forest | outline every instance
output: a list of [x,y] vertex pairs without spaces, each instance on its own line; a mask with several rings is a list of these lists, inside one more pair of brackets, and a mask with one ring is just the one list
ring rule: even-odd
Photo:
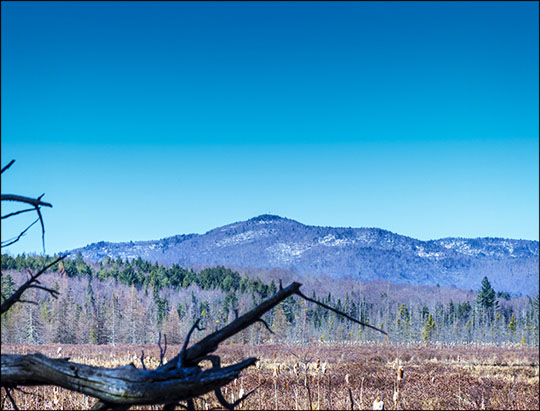
[[[60,292],[57,299],[38,289],[29,290],[25,297],[37,304],[18,304],[2,316],[2,343],[33,344],[57,343],[72,344],[155,344],[163,334],[171,344],[181,343],[192,324],[199,318],[205,329],[202,336],[224,326],[278,290],[280,273],[266,273],[249,276],[224,267],[205,268],[198,272],[175,265],[168,267],[139,259],[127,260],[106,258],[98,263],[84,261],[80,255],[59,262],[42,276],[42,284]],[[491,343],[499,345],[509,343],[538,346],[539,297],[513,297],[503,291],[495,292],[486,276],[476,291],[435,287],[401,286],[378,283],[353,284],[337,281],[331,283],[306,281],[304,286],[313,298],[364,322],[389,332],[391,343]],[[263,317],[273,334],[259,323],[233,337],[231,342],[253,344],[284,342],[302,344],[314,342],[355,342],[382,341],[387,337],[353,323],[319,306],[290,296]],[[2,295],[4,299],[27,278],[26,270],[36,270],[53,261],[54,257],[3,254],[1,258],[2,274]]]

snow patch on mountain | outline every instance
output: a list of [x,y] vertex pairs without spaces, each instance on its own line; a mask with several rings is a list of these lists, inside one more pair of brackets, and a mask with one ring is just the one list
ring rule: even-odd
[[268,230],[256,230],[258,231],[251,230],[231,236],[232,237],[227,237],[222,240],[217,242],[216,245],[218,247],[233,246],[252,241],[256,239],[268,236],[269,234]]
[[355,239],[337,238],[334,234],[329,234],[321,238],[318,239],[318,244],[330,247],[342,246],[351,245],[355,243]]
[[423,258],[430,258],[439,259],[443,256],[441,252],[426,252],[423,246],[416,246],[416,255]]
[[286,243],[280,242],[269,247],[265,250],[276,259],[274,260],[288,263],[294,260],[299,258],[305,251],[312,247],[306,245],[295,243]]

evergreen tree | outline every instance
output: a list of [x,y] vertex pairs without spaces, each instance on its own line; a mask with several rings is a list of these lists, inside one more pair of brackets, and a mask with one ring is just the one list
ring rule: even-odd
[[169,312],[169,305],[168,301],[166,297],[160,298],[158,292],[156,288],[154,288],[153,293],[153,297],[156,308],[156,318],[158,327],[162,327],[161,326],[167,317]]
[[435,325],[436,325],[434,321],[431,313],[428,313],[428,318],[423,330],[423,339],[426,343],[432,339],[433,334],[435,330]]
[[512,340],[516,333],[516,322],[514,314],[512,313],[510,320],[510,321],[507,327],[510,334]]
[[401,335],[403,337],[408,337],[408,333],[410,321],[410,316],[409,311],[405,304],[401,304],[401,305],[398,310],[398,314],[396,322],[396,327],[398,331]]
[[[13,293],[15,288],[14,287],[14,283],[11,275],[9,274],[5,274],[7,275],[2,275],[1,282],[1,300],[2,302],[10,297]],[[2,256],[2,262],[4,262],[4,256]],[[4,270],[3,266],[1,270]]]
[[476,302],[479,307],[482,311],[487,317],[488,322],[491,323],[494,317],[494,309],[496,306],[496,294],[489,281],[487,277],[485,276],[482,281],[481,288],[477,295]]

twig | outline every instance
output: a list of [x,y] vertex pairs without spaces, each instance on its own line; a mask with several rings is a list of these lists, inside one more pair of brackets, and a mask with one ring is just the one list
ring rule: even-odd
[[474,406],[471,402],[463,398],[456,394],[453,395],[455,396],[461,400],[462,401],[463,401],[472,406]]
[[27,212],[34,211],[34,208],[27,208],[29,209],[19,210],[19,211],[7,214],[8,215],[1,216],[1,219],[5,219],[19,214]]
[[363,398],[363,388],[364,378],[366,377],[362,377],[361,383],[360,394],[360,409],[362,408]]
[[35,288],[40,289],[44,291],[49,292],[53,298],[57,298],[59,294],[59,292],[53,289],[52,289],[38,285],[33,284],[28,287],[29,288]]
[[297,290],[295,294],[296,294],[301,297],[308,301],[312,302],[323,307],[340,315],[343,316],[348,319],[363,326],[371,328],[382,333],[386,335],[389,335],[384,331],[378,328],[366,323],[360,321],[350,316],[345,313],[338,310],[321,302],[308,297],[304,295],[301,291]]
[[220,389],[214,391],[217,398],[221,405],[222,405],[228,410],[233,410],[242,402],[246,399],[264,384],[260,384],[252,390],[234,402],[233,403],[229,403],[224,397]]
[[29,300],[25,300],[21,299],[17,302],[23,303],[27,303],[35,305],[40,305],[37,302]]
[[161,343],[161,330],[159,333],[158,342],[158,346],[160,350],[160,366],[164,365],[163,364],[163,359],[166,353],[167,349],[167,341],[166,334],[164,334],[164,348],[162,348]]
[[[45,228],[43,218],[39,207],[43,206],[52,207],[52,204],[45,202],[41,201],[41,199],[45,194],[41,194],[38,198],[33,198],[24,196],[9,194],[2,194],[0,197],[1,201],[9,201],[20,202],[32,205],[37,213],[38,215],[38,219],[40,222],[42,230],[42,237],[43,253],[45,253]],[[4,247],[10,245],[19,240],[24,231],[15,241],[8,244],[4,245]]]
[[332,376],[328,375],[328,385],[330,406],[330,409],[332,409],[332,394],[331,381],[331,377]]
[[306,372],[305,385],[306,389],[307,389],[309,404],[309,409],[312,410],[313,410],[312,403],[311,390],[309,384],[309,379],[307,375],[307,367],[305,371]]
[[[234,402],[230,403],[225,399],[222,393],[220,388],[215,389],[214,392],[220,404],[224,406],[227,410],[232,410],[249,396],[257,390],[262,384],[261,384]],[[219,356],[215,355],[206,355],[208,356],[200,357],[199,361],[207,360],[211,362],[213,367],[217,368],[221,368],[221,361]]]
[[6,247],[11,245],[15,243],[20,240],[21,237],[25,235],[28,230],[36,223],[39,221],[39,218],[33,222],[23,231],[17,236],[3,242],[2,241],[1,247]]
[[186,365],[186,351],[189,340],[194,330],[196,329],[200,331],[204,330],[204,328],[200,327],[199,326],[200,319],[197,319],[190,329],[187,335],[180,353],[177,360],[177,366],[178,368],[182,367]]
[[144,361],[144,351],[143,349],[141,355],[140,360],[142,364],[143,369],[146,370],[146,367]]
[[17,406],[15,401],[11,395],[9,388],[5,387],[5,388],[7,395],[11,402],[14,408],[14,410],[19,411],[19,408]]
[[260,319],[258,320],[257,321],[257,322],[261,322],[265,327],[269,333],[274,334],[274,333],[269,326],[265,320],[261,319]]
[[45,255],[45,228],[43,218],[39,207],[37,207],[35,208],[38,215],[42,230],[42,242],[43,252]]
[[263,383],[260,384],[252,390],[246,394],[244,395],[233,404],[235,407],[246,399],[252,394],[259,388],[263,385],[265,384]]
[[1,173],[4,173],[7,169],[11,167],[11,166],[15,161],[14,159],[10,161],[6,166],[1,169]]

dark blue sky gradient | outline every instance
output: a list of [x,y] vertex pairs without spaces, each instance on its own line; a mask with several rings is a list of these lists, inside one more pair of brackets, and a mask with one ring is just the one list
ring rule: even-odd
[[[55,208],[47,212],[50,252],[58,251],[96,241],[153,239],[184,232],[203,232],[214,227],[269,211],[315,225],[376,226],[423,239],[451,236],[496,236],[538,239],[538,2],[204,2],[2,2],[2,164],[16,157],[17,165],[2,178],[3,186],[29,195],[44,192]],[[19,249],[39,250],[39,234],[29,234]],[[84,221],[76,217],[82,211],[88,216]]]

